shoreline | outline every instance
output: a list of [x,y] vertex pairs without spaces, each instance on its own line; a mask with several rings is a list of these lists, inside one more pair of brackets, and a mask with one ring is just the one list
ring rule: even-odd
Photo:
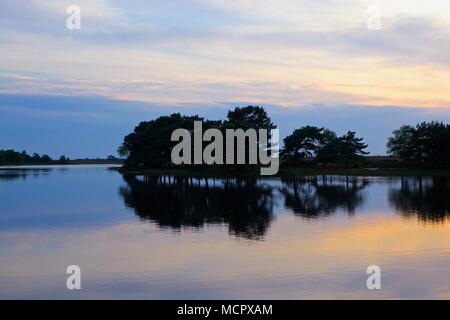
[[72,166],[95,165],[112,165],[107,169],[125,174],[139,175],[158,176],[168,175],[182,177],[220,177],[224,178],[229,177],[257,177],[261,178],[282,177],[322,176],[323,175],[350,176],[383,177],[422,176],[433,176],[450,177],[450,169],[420,169],[404,167],[396,168],[325,168],[303,167],[282,167],[276,175],[262,176],[258,170],[236,171],[226,170],[218,168],[207,168],[203,167],[194,169],[190,168],[125,168],[120,163],[102,162],[93,162],[91,163],[48,164],[0,165],[0,169],[6,170],[12,167],[15,169],[21,168],[26,169],[34,169],[32,167],[38,167],[42,169],[50,168],[56,166]]
[[73,161],[75,162],[63,163],[44,163],[40,164],[38,163],[31,163],[11,164],[0,164],[0,168],[5,167],[16,167],[37,166],[50,166],[63,165],[68,166],[73,165],[71,166],[80,165],[93,165],[97,164],[102,165],[123,165],[123,162],[112,162],[102,161],[104,162],[98,161],[100,162],[92,161]]
[[341,168],[327,168],[291,167],[281,168],[277,174],[272,176],[260,176],[259,171],[233,172],[223,170],[199,168],[195,170],[183,168],[166,168],[164,169],[150,168],[139,169],[131,168],[118,167],[109,169],[125,174],[129,174],[155,176],[167,175],[183,177],[189,176],[196,177],[258,177],[262,178],[281,177],[321,176],[322,175],[357,176],[377,177],[402,176],[439,176],[450,177],[450,169],[425,169],[403,168],[353,168],[349,169]]

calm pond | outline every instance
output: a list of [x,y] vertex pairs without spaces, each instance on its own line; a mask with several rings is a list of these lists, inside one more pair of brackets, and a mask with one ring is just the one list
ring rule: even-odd
[[[205,179],[122,175],[103,166],[55,166],[51,167],[0,168],[0,298],[39,299],[53,298],[76,299],[104,298],[163,299],[330,299],[427,298],[450,299],[450,178],[414,177],[393,178],[379,177],[312,176],[295,178],[245,179]],[[66,267],[77,264],[81,269],[81,290],[67,290],[66,285]],[[368,290],[366,268],[374,264],[381,268],[381,290]]]

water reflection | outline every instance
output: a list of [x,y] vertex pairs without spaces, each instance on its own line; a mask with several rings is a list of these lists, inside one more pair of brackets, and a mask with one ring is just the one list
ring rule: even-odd
[[[450,210],[450,182],[449,178],[313,177],[254,179],[206,179],[120,175],[105,168],[72,166],[61,172],[57,166],[51,172],[33,171],[0,171],[0,298],[76,298],[119,299],[123,298],[184,299],[231,299],[390,298],[397,299],[450,298],[450,225],[447,221]],[[65,270],[69,264],[79,264],[83,271],[83,289],[75,293],[65,287]],[[372,264],[379,265],[383,271],[382,290],[366,290],[366,267]],[[235,241],[237,237],[253,241]]]
[[303,177],[291,179],[281,179],[283,185],[280,191],[283,194],[285,207],[290,209],[297,215],[307,218],[316,218],[320,216],[327,216],[334,213],[339,209],[342,209],[349,214],[354,214],[356,208],[364,202],[364,198],[362,192],[369,184],[369,180],[364,178],[352,177],[316,176],[312,177]]
[[186,228],[199,228],[207,224],[217,224],[224,223],[228,225],[231,234],[248,239],[262,239],[274,218],[274,205],[278,203],[298,215],[308,218],[330,215],[340,209],[344,209],[348,214],[353,214],[357,207],[363,203],[364,199],[361,191],[370,184],[368,180],[363,178],[335,177],[330,176],[275,180],[267,180],[235,178],[220,179],[159,176],[145,176],[123,175],[127,187],[121,187],[119,192],[122,196],[127,206],[132,208],[140,218],[157,223],[161,227],[169,227],[175,229]]
[[35,178],[37,178],[41,176],[47,176],[54,169],[50,168],[27,169],[25,168],[21,169],[5,168],[0,168],[0,181],[2,180],[6,181],[19,180],[19,179],[24,180],[29,177],[31,176]]
[[390,188],[388,197],[389,201],[402,215],[409,216],[417,216],[421,221],[433,223],[446,221],[450,215],[450,179],[441,177],[405,177],[400,179],[400,187]]
[[270,185],[260,182],[256,179],[203,179],[161,176],[159,177],[122,175],[128,186],[120,188],[120,192],[127,206],[133,208],[140,218],[154,222],[160,226],[178,229],[182,227],[189,227],[200,228],[205,224],[224,223],[228,225],[231,234],[250,239],[262,239],[273,219],[273,189]]
[[[122,175],[127,187],[120,187],[120,193],[128,207],[133,208],[136,214],[142,219],[151,221],[163,228],[171,228],[177,230],[184,228],[201,228],[208,224],[228,224],[230,234],[249,239],[263,239],[275,215],[276,207],[281,206],[298,216],[308,219],[315,219],[332,215],[339,211],[353,216],[365,203],[370,194],[363,192],[376,180],[363,177],[318,176],[262,180],[254,178],[234,178],[222,179],[183,177]],[[421,221],[434,223],[446,220],[450,214],[450,178],[402,178],[379,180],[387,184],[389,205],[394,207],[396,211],[406,216],[417,215]]]

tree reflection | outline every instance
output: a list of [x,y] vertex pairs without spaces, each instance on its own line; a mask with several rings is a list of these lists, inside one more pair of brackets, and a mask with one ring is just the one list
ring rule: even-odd
[[[207,224],[227,224],[231,234],[250,239],[262,239],[274,218],[274,206],[278,201],[295,214],[310,219],[328,216],[340,210],[351,215],[363,204],[367,195],[363,192],[372,180],[364,177],[314,176],[310,177],[284,178],[271,184],[258,179],[239,179],[235,178],[221,179],[162,176],[158,177],[122,175],[128,185],[120,190],[126,205],[134,209],[137,215],[143,219],[157,223],[160,227],[181,228],[200,228]],[[450,216],[450,180],[446,178],[409,178],[400,178],[399,183],[389,184],[389,202],[399,211],[406,216],[417,215],[422,221],[444,221]]]
[[136,214],[142,219],[151,221],[163,228],[168,227],[177,230],[183,228],[200,228],[207,224],[227,224],[231,234],[250,239],[262,239],[274,218],[274,208],[275,202],[283,203],[296,214],[310,218],[332,214],[340,208],[351,214],[355,212],[356,208],[363,203],[364,198],[361,192],[370,182],[365,178],[324,176],[320,177],[305,177],[292,179],[272,180],[271,184],[267,180],[234,178],[219,179],[207,178],[157,176],[139,176],[127,174],[122,174],[127,186],[120,188],[120,193],[128,207],[133,208]]
[[406,177],[400,179],[400,186],[389,189],[389,201],[402,215],[408,216],[417,215],[420,220],[427,222],[442,222],[448,219],[450,215],[450,179],[442,177]]
[[310,177],[300,177],[292,179],[282,179],[282,186],[279,191],[283,194],[286,207],[291,209],[297,215],[307,218],[316,218],[320,216],[327,216],[334,213],[339,209],[343,209],[350,214],[354,214],[356,208],[362,204],[364,200],[361,191],[368,186],[369,180],[365,178],[355,177],[319,176],[314,176]]
[[251,239],[261,239],[265,234],[273,218],[273,198],[272,187],[266,184],[259,183],[257,179],[210,179],[202,178],[161,176],[157,177],[147,176],[137,176],[124,174],[123,177],[127,185],[119,190],[127,206],[131,207],[140,218],[154,222],[160,226],[178,229],[185,227],[199,228],[207,224],[217,224],[224,223],[228,225],[230,233],[240,237]]
[[32,176],[35,178],[42,176],[47,176],[50,172],[52,169],[48,168],[30,169],[12,169],[0,168],[0,182],[1,180],[8,181],[18,180],[20,179],[24,180],[30,176]]

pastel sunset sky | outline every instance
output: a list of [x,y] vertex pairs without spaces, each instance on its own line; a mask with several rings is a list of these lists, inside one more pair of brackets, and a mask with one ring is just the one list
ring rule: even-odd
[[[384,154],[386,141],[392,130],[403,124],[412,124],[426,120],[450,121],[450,4],[448,0],[274,0],[270,1],[250,0],[129,0],[1,0],[0,7],[0,149],[9,148],[49,154],[53,156],[92,157],[114,154],[123,137],[140,121],[175,112],[198,114],[214,119],[225,118],[226,109],[241,105],[260,105],[266,107],[279,127],[283,137],[297,127],[307,124],[325,126],[340,133],[352,129],[365,138],[372,154]],[[66,29],[67,7],[73,4],[81,8],[81,30]],[[368,8],[374,5],[381,9],[381,30],[368,30],[366,23],[370,15]]]

